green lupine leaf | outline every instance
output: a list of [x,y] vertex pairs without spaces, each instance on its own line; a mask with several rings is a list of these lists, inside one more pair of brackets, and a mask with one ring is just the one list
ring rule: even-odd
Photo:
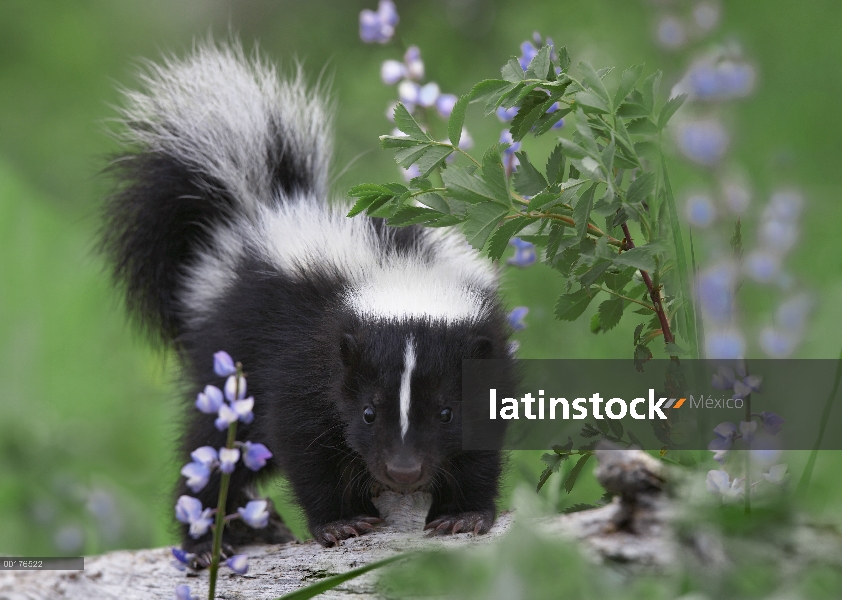
[[462,133],[467,106],[470,101],[470,94],[461,96],[453,108],[448,123],[448,133],[449,139],[453,146],[458,146]]
[[572,111],[572,107],[562,107],[551,113],[546,113],[537,120],[534,126],[534,135],[538,137],[544,134],[551,129],[553,125],[554,125]]
[[583,145],[587,150],[590,156],[597,158],[599,155],[599,150],[592,130],[584,113],[581,109],[578,109],[576,116],[576,125],[577,131],[582,138]]
[[614,260],[615,265],[631,266],[644,271],[654,271],[656,264],[654,258],[649,250],[643,247],[638,247],[619,254]]
[[442,171],[441,176],[450,196],[468,203],[475,204],[490,201],[499,205],[509,206],[507,199],[500,199],[492,189],[480,178],[472,174],[467,168],[458,166],[452,166]]
[[547,79],[548,73],[551,66],[551,61],[550,57],[551,51],[551,47],[547,45],[543,45],[538,51],[529,64],[526,71],[526,78],[532,78],[544,80]]
[[662,131],[676,111],[683,105],[687,98],[687,94],[681,94],[667,101],[662,108],[658,117],[658,129]]
[[450,207],[446,201],[437,193],[430,193],[426,194],[422,194],[416,197],[417,201],[432,209],[444,214],[450,214],[451,212]]
[[655,175],[652,173],[645,173],[639,176],[631,184],[626,194],[626,200],[630,203],[636,203],[644,200],[654,191],[655,183]]
[[519,141],[527,134],[536,120],[542,116],[545,111],[541,109],[548,96],[544,92],[534,93],[527,96],[511,124],[510,129],[514,142]]
[[453,152],[452,148],[446,146],[434,145],[427,148],[423,155],[417,161],[417,165],[421,173],[420,177],[425,177],[430,173],[438,166]]
[[359,198],[347,214],[346,217],[353,217],[369,208],[376,200],[385,198],[383,202],[394,197],[390,195],[386,196],[370,195]]
[[491,79],[482,81],[476,84],[468,95],[471,103],[478,102],[486,102],[492,99],[498,99],[503,95],[513,89],[517,85],[508,81],[497,79]]
[[592,455],[590,452],[581,456],[568,475],[564,484],[564,489],[569,493],[571,492],[586,463]]
[[651,115],[651,110],[648,110],[644,105],[633,102],[626,102],[621,104],[617,111],[617,115],[624,118],[646,117]]
[[565,167],[565,159],[562,146],[558,143],[552,151],[548,159],[546,167],[546,173],[548,184],[561,183],[564,175]]
[[602,302],[598,308],[598,313],[601,326],[606,331],[612,329],[620,322],[625,306],[626,301],[618,297],[613,297]]
[[510,82],[517,83],[521,82],[525,78],[523,69],[521,67],[517,58],[515,57],[511,57],[505,66],[504,65],[501,71],[503,79],[504,79]]
[[627,126],[627,130],[630,134],[641,135],[650,135],[657,134],[659,130],[656,124],[647,118],[643,117],[644,118],[637,118],[630,121]]
[[[559,138],[559,144],[562,148],[565,156],[571,159],[581,159],[588,156],[588,151],[578,144],[566,138]],[[575,176],[571,173],[571,178]]]
[[[393,190],[383,185],[377,184],[361,184],[351,188],[348,192],[348,196],[353,197],[360,197],[386,195],[395,195]],[[403,193],[407,189],[401,185],[404,189],[397,193]]]
[[527,217],[517,217],[517,218],[506,221],[494,231],[488,244],[487,254],[491,260],[499,260],[509,243],[510,239],[534,220]]
[[485,202],[470,207],[468,211],[468,218],[463,225],[463,230],[469,243],[478,250],[482,250],[491,234],[500,222],[509,212],[508,208],[492,203]]
[[547,187],[547,182],[544,177],[532,164],[529,160],[526,151],[515,152],[520,162],[518,169],[514,173],[513,178],[514,188],[519,194],[529,196],[534,196]]
[[423,144],[417,146],[401,149],[396,152],[394,158],[397,163],[405,168],[407,168],[420,159],[421,157],[431,146]]
[[594,112],[606,114],[611,112],[604,99],[603,99],[594,92],[588,90],[579,92],[575,96],[576,104],[592,109],[586,112]]
[[583,193],[573,210],[573,217],[576,224],[576,232],[579,239],[583,239],[586,235],[588,222],[593,205],[594,195],[597,184],[593,184]]
[[396,148],[406,148],[426,143],[423,141],[406,136],[397,136],[383,135],[379,137],[381,143],[381,147],[385,149]]
[[590,295],[587,289],[583,288],[575,292],[561,295],[558,300],[555,307],[555,314],[558,319],[564,321],[574,321],[582,315],[593,298],[596,294]]
[[578,279],[583,288],[588,288],[598,282],[605,273],[607,269],[611,266],[611,261],[601,260],[579,276]]
[[496,201],[510,207],[511,203],[504,169],[501,156],[502,150],[501,145],[493,145],[483,154],[481,171],[483,179],[488,187],[493,193]]
[[422,129],[403,104],[399,102],[396,106],[394,112],[394,119],[396,127],[403,133],[412,138],[423,141],[431,141],[431,139]]
[[643,65],[635,65],[625,70],[622,75],[621,82],[615,94],[613,107],[614,106],[615,110],[620,106],[626,97],[632,90],[635,84],[639,79],[642,73]]
[[597,96],[602,99],[606,106],[610,102],[610,98],[600,76],[589,62],[585,61],[581,61],[578,65],[578,69],[582,73],[584,81]]
[[571,62],[570,56],[566,46],[562,46],[562,47],[558,49],[559,65],[563,73],[567,72],[570,66]]
[[440,212],[426,208],[411,206],[404,206],[396,212],[393,217],[389,217],[388,222],[390,226],[398,227],[424,223],[438,219],[443,216]]
[[641,87],[642,104],[646,109],[648,111],[647,116],[653,112],[655,99],[658,93],[662,76],[662,72],[660,70],[653,73],[645,79]]

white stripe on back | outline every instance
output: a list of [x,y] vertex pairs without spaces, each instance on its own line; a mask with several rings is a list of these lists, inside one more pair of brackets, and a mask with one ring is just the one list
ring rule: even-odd
[[404,439],[409,427],[409,414],[411,395],[411,379],[415,364],[415,349],[413,336],[409,336],[407,340],[404,356],[404,369],[401,377],[400,396],[400,416],[401,434],[402,440]]

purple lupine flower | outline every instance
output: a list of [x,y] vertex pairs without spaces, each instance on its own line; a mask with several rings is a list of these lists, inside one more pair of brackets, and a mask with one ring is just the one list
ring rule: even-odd
[[203,489],[209,481],[211,470],[209,466],[198,462],[192,462],[185,465],[180,472],[183,476],[187,478],[186,484],[195,494]]
[[716,437],[708,444],[708,450],[715,451],[721,451],[730,450],[733,446],[734,441],[739,435],[737,426],[731,422],[723,422],[716,426],[713,430]]
[[762,477],[768,482],[778,486],[783,486],[788,482],[790,475],[787,471],[787,465],[783,464],[779,464],[771,467],[768,473],[763,473]]
[[501,133],[499,140],[500,144],[508,144],[508,146],[504,152],[509,154],[513,154],[520,149],[522,143],[518,142],[514,142],[511,132],[507,129],[504,129]]
[[799,340],[794,336],[771,326],[766,326],[761,331],[759,337],[759,343],[763,351],[772,358],[785,358],[791,355],[795,350]]
[[514,106],[507,109],[500,105],[496,110],[496,114],[499,119],[503,122],[508,122],[512,121],[517,114],[520,107]]
[[813,308],[814,302],[812,298],[807,294],[802,293],[788,299],[780,304],[775,313],[775,322],[781,329],[795,334],[800,334],[806,326],[806,319]]
[[175,600],[199,600],[198,596],[192,595],[191,590],[189,586],[185,584],[180,584],[175,589]]
[[397,83],[406,76],[406,68],[404,64],[396,60],[390,60],[383,61],[380,72],[383,83],[387,85],[393,85]]
[[231,356],[226,351],[218,351],[213,355],[214,361],[214,372],[221,377],[226,377],[235,374],[237,369]]
[[762,377],[755,375],[749,375],[735,381],[733,386],[734,394],[733,398],[744,398],[754,392],[760,393],[762,385]]
[[440,88],[438,84],[434,82],[430,82],[420,87],[418,94],[418,104],[424,107],[430,107],[435,105],[440,93]]
[[410,46],[405,53],[404,60],[407,70],[407,75],[409,79],[416,81],[420,81],[424,78],[425,70],[423,61],[421,57],[420,49],[416,46]]
[[180,571],[185,571],[187,566],[191,564],[196,557],[196,554],[186,552],[180,548],[176,547],[172,547],[171,550],[173,556],[176,560],[171,563],[173,567]]
[[250,424],[254,418],[253,412],[254,402],[254,397],[250,397],[240,400],[234,401],[231,406],[240,421],[245,424]]
[[696,282],[696,288],[700,303],[706,318],[709,322],[719,325],[726,325],[731,322],[734,311],[734,291],[736,284],[738,272],[735,264],[731,262],[721,262],[707,268],[698,275]]
[[224,394],[226,399],[230,402],[245,399],[247,387],[246,380],[243,376],[237,376],[231,375],[226,381],[224,388]]
[[702,31],[709,31],[715,28],[718,23],[720,16],[720,9],[717,3],[711,2],[699,2],[693,9],[693,17],[696,24]]
[[226,431],[230,425],[238,420],[238,414],[227,404],[223,404],[218,411],[218,417],[215,421],[215,427],[220,431]]
[[443,118],[449,118],[455,105],[458,100],[457,96],[453,94],[440,94],[437,98],[435,102],[436,109]]
[[189,524],[189,535],[195,539],[197,539],[207,533],[213,521],[211,517],[213,511],[210,509],[203,509],[200,501],[196,498],[184,495],[178,499],[176,506],[176,517],[178,521],[185,524]]
[[752,421],[741,421],[739,425],[740,436],[745,442],[750,444],[754,440],[754,436],[756,432],[759,424],[755,421],[751,420]]
[[771,252],[767,249],[759,249],[751,252],[746,256],[744,263],[744,270],[751,279],[759,283],[768,283],[774,281],[781,271],[781,259],[779,255]]
[[366,43],[379,43],[384,44],[390,40],[394,34],[395,27],[399,21],[399,17],[394,4],[391,0],[380,0],[377,12],[367,9],[360,12],[359,19],[359,31],[361,40]]
[[775,435],[780,432],[782,425],[787,421],[774,412],[763,411],[758,416],[760,417],[763,429],[770,435]]
[[516,307],[509,313],[508,318],[509,325],[511,326],[514,331],[520,331],[526,328],[527,326],[524,320],[529,311],[528,307],[519,306],[521,307]]
[[222,473],[229,474],[233,472],[240,457],[240,450],[236,448],[220,448],[219,453],[219,468]]
[[734,370],[731,368],[723,365],[718,367],[717,373],[712,375],[711,385],[716,389],[721,390],[732,390],[736,377]]
[[677,18],[673,16],[666,16],[661,19],[657,25],[656,37],[658,42],[661,46],[670,50],[675,50],[683,46],[687,39],[687,35],[683,23]]
[[525,41],[520,45],[521,55],[518,60],[520,65],[523,70],[527,69],[529,64],[539,51],[531,41]]
[[247,573],[249,566],[247,560],[248,559],[247,555],[242,554],[238,554],[227,559],[225,563],[230,569],[239,574],[243,575]]
[[402,81],[398,87],[398,94],[400,102],[406,106],[407,110],[411,112],[419,101],[421,87],[416,82],[408,80]]
[[520,239],[521,238],[514,237],[509,242],[510,245],[514,246],[516,250],[514,256],[507,260],[507,264],[523,268],[530,266],[536,262],[536,253],[534,244]]
[[260,443],[254,443],[247,441],[243,445],[243,461],[247,468],[253,471],[257,471],[265,466],[267,460],[273,456],[266,446]]
[[194,462],[210,467],[214,466],[218,458],[218,453],[212,446],[204,446],[195,450],[190,454]]
[[744,478],[737,478],[731,480],[729,474],[723,470],[711,470],[708,474],[706,482],[708,491],[720,497],[723,502],[733,502],[739,500],[744,495],[745,489]]
[[242,520],[248,525],[253,528],[263,528],[267,526],[269,517],[268,504],[267,500],[255,500],[247,503],[245,508],[238,508],[238,513]]
[[709,196],[701,194],[694,194],[688,198],[685,208],[685,214],[689,224],[696,227],[705,228],[711,225],[716,217],[716,210],[713,201]]
[[207,385],[204,390],[197,395],[197,399],[195,403],[196,408],[202,412],[208,414],[216,413],[223,404],[223,395],[221,390],[217,386]]
[[724,155],[729,143],[729,137],[725,129],[717,119],[704,119],[706,120],[688,121],[680,124],[677,129],[677,144],[682,153],[691,160],[702,165],[711,167],[716,165]]
[[740,215],[744,214],[748,208],[751,202],[751,192],[748,187],[740,183],[734,182],[728,182],[723,187],[723,194],[727,207],[733,214]]
[[378,13],[385,24],[391,26],[393,29],[399,22],[399,16],[397,12],[395,4],[392,0],[380,0],[378,4]]

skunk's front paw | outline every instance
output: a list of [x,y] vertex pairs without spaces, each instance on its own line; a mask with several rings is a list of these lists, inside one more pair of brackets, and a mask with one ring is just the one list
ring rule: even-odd
[[424,529],[426,531],[431,530],[429,535],[467,533],[472,532],[475,534],[484,534],[488,532],[494,523],[494,512],[489,510],[487,511],[478,511],[464,512],[451,515],[443,515],[439,516],[427,523]]
[[374,525],[384,522],[380,518],[363,515],[348,519],[335,521],[314,527],[312,531],[315,539],[322,545],[326,547],[339,546],[339,541],[352,537],[356,537],[374,530]]
[[[182,546],[184,551],[190,555],[190,559],[187,566],[195,570],[199,570],[204,569],[210,566],[212,560],[213,540],[209,539],[201,542],[196,542],[192,540],[185,540]],[[224,541],[221,545],[220,564],[235,554],[233,547]]]

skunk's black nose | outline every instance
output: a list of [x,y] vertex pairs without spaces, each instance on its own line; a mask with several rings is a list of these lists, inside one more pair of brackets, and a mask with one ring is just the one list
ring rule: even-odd
[[420,463],[392,463],[386,462],[386,471],[389,478],[399,484],[408,485],[415,483],[420,479],[422,471]]

